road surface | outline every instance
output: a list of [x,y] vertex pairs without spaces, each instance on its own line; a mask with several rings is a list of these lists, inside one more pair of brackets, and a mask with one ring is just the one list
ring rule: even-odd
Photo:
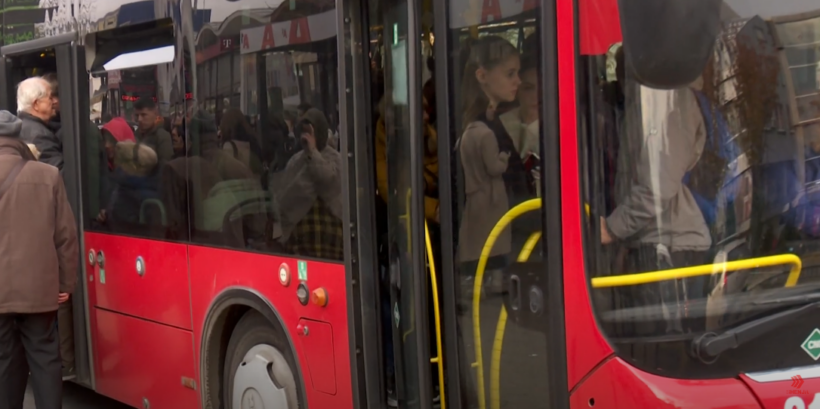
[[[131,408],[115,401],[103,397],[89,390],[67,381],[64,385],[64,392],[63,409],[130,409]],[[24,409],[36,409],[33,395],[30,384],[26,394]]]

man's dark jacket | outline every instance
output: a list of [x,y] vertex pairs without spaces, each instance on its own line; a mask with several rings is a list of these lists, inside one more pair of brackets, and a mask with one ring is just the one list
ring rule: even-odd
[[23,123],[22,129],[20,135],[20,139],[29,144],[34,144],[40,153],[40,160],[38,161],[57,167],[62,174],[64,162],[63,157],[63,146],[60,132],[60,124],[59,119],[48,123],[32,115],[25,112],[20,112],[19,117]]

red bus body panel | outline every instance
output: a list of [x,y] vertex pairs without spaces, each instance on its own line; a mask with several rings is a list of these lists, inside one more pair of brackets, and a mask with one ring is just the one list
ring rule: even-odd
[[[353,409],[347,310],[345,265],[306,260],[308,284],[311,291],[320,287],[326,289],[328,304],[323,308],[310,303],[306,306],[301,306],[296,294],[298,283],[298,263],[296,259],[197,246],[188,247],[190,259],[192,298],[196,357],[201,356],[201,338],[207,313],[213,300],[223,291],[233,288],[245,288],[256,292],[273,306],[281,319],[295,349],[307,396],[308,407],[325,408]],[[309,328],[314,327],[319,334],[307,335],[311,340],[303,343],[301,339],[305,335],[296,329],[303,318],[328,325],[321,327],[308,324]],[[292,276],[289,286],[284,286],[280,283],[278,273],[281,263],[287,263]],[[316,335],[322,335],[320,328],[332,331],[332,340],[320,340]],[[325,362],[325,365],[318,365],[311,362]],[[320,368],[319,373],[314,373],[313,368]],[[332,345],[332,350],[323,350]]]
[[560,137],[563,267],[565,317],[566,327],[568,386],[570,390],[601,362],[612,353],[612,349],[598,330],[591,306],[583,256],[582,213],[580,186],[577,123],[577,116],[574,13],[572,0],[558,0],[557,5],[557,21]]
[[151,408],[199,408],[199,391],[184,386],[183,379],[196,380],[195,373],[194,357],[192,352],[193,336],[191,332],[95,308],[94,313],[97,331],[94,331],[95,353],[95,370],[97,392],[135,407],[143,407],[143,399],[148,399]]
[[697,380],[686,380],[667,378],[642,372],[617,357],[608,360],[598,368],[573,391],[570,398],[571,408],[619,409],[624,408],[683,409],[760,409],[760,405],[755,397],[742,381],[735,379]]
[[[105,283],[100,282],[100,267],[85,260],[88,269],[90,318],[97,392],[136,407],[143,407],[143,398],[148,399],[152,407],[188,408],[199,407],[199,391],[183,386],[189,379],[200,385],[200,358],[203,327],[213,300],[226,289],[242,288],[257,294],[270,304],[281,319],[293,345],[310,407],[352,409],[352,386],[347,324],[347,307],[345,270],[343,265],[306,260],[308,289],[324,288],[327,294],[327,304],[324,308],[313,304],[302,306],[296,295],[298,284],[298,260],[281,257],[95,233],[85,233],[85,251],[103,252],[105,256]],[[293,278],[288,286],[280,284],[278,272],[282,262],[289,266]],[[146,274],[141,278],[136,272],[136,260],[139,255],[145,260]],[[311,330],[308,336],[303,331],[305,325]]]
[[[798,381],[789,380],[770,382],[757,382],[742,374],[741,378],[755,394],[761,403],[764,409],[783,409],[800,408],[796,401],[801,401],[805,404],[803,407],[812,409],[816,406],[810,406],[811,404],[820,405],[820,378],[803,378]],[[799,375],[799,369],[795,370]]]
[[[93,284],[96,294],[96,307],[171,326],[192,331],[186,245],[167,242],[94,233],[85,233],[86,249],[97,252],[102,251],[105,257],[104,276],[99,272]],[[142,277],[137,273],[136,264],[138,256],[143,258],[146,270]]]

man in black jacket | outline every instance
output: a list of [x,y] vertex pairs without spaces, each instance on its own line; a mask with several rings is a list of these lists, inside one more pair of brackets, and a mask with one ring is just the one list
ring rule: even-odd
[[[20,137],[24,142],[35,145],[41,154],[40,161],[56,167],[63,173],[63,149],[60,131],[59,114],[59,96],[57,90],[56,74],[43,77],[36,77],[25,80],[19,84],[17,98],[19,117],[24,122]],[[50,95],[48,99],[43,98],[46,94]]]

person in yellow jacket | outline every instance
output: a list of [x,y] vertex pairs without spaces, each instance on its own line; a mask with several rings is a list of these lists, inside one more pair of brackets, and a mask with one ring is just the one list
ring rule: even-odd
[[[438,175],[437,132],[429,122],[429,117],[427,113],[427,102],[424,98],[423,118],[424,136],[424,203],[425,217],[428,222],[439,223]],[[387,142],[386,127],[384,117],[384,100],[379,105],[380,118],[378,120],[376,128],[376,142],[375,146],[377,186],[379,195],[384,202],[388,203]]]

